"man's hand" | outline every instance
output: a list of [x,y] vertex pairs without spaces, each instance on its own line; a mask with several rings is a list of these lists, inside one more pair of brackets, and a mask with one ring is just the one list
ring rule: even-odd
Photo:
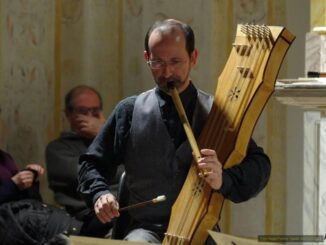
[[117,202],[115,197],[111,194],[107,194],[100,196],[97,200],[94,206],[94,209],[97,216],[99,220],[103,223],[111,222],[112,219],[116,217],[119,217],[119,203]]
[[198,161],[198,167],[207,173],[205,176],[206,181],[213,189],[218,190],[221,188],[223,179],[222,178],[222,174],[223,170],[222,169],[222,165],[218,159],[215,151],[210,149],[203,149],[199,152],[201,152],[202,156]]
[[105,119],[102,112],[101,114],[100,112],[99,117],[90,116],[81,114],[77,116],[76,120],[78,124],[77,129],[78,132],[77,133],[84,137],[91,139],[95,138],[95,137],[104,123],[105,121]]
[[32,164],[28,164],[26,167],[26,169],[30,169],[36,171],[37,173],[37,175],[36,180],[37,180],[43,175],[45,171],[43,167],[38,164],[30,163]]

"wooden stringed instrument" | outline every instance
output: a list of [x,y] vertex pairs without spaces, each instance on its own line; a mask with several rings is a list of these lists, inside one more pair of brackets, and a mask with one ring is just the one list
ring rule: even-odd
[[208,230],[212,229],[218,222],[222,210],[224,198],[220,193],[214,192],[204,179],[199,176],[196,160],[199,156],[199,149],[206,148],[214,149],[224,168],[228,168],[240,163],[245,156],[250,138],[255,125],[263,109],[274,90],[275,82],[283,59],[288,49],[295,38],[285,27],[250,25],[238,25],[235,40],[231,53],[222,73],[218,79],[214,102],[205,125],[196,143],[193,136],[189,136],[191,130],[188,121],[182,113],[183,108],[180,107],[177,89],[172,89],[172,95],[193,151],[195,156],[182,189],[173,207],[168,228],[164,239],[163,244],[204,244],[208,236]]

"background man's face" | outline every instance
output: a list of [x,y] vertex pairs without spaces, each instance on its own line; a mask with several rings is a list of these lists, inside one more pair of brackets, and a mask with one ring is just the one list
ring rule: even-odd
[[86,115],[99,118],[101,111],[100,104],[100,100],[97,95],[97,94],[92,91],[88,90],[74,94],[72,102],[73,108],[72,112],[70,112],[66,111],[66,115],[69,122],[72,130],[76,129],[78,126],[79,121],[77,120],[79,115]]

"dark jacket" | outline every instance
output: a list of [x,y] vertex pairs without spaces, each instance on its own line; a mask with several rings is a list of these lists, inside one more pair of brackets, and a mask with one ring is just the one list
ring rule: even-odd
[[48,180],[50,189],[54,192],[54,197],[58,204],[66,208],[66,209],[71,215],[75,215],[83,210],[87,209],[85,202],[81,198],[76,191],[78,182],[77,181],[77,169],[79,156],[85,152],[91,141],[84,139],[73,132],[62,132],[59,138],[49,143],[46,149],[46,161]]
[[63,238],[60,238],[59,234],[79,234],[81,227],[81,222],[78,221],[69,216],[63,209],[60,209],[47,205],[36,199],[23,199],[16,201],[8,202],[0,205],[0,244],[5,245],[29,245],[52,244],[59,244],[63,242]]

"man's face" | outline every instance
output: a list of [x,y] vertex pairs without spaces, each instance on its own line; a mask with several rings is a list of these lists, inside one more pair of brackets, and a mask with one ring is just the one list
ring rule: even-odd
[[164,33],[154,30],[150,36],[149,41],[149,53],[144,52],[144,56],[145,60],[151,62],[150,67],[155,81],[159,88],[164,91],[168,92],[167,82],[174,81],[174,85],[180,93],[189,85],[190,81],[189,76],[192,66],[195,65],[197,58],[197,50],[194,50],[190,57],[186,49],[186,45],[184,36],[181,30],[177,30],[173,32]]
[[73,107],[73,108],[72,112],[66,110],[66,116],[68,120],[70,123],[71,129],[74,130],[78,128],[80,121],[79,119],[78,119],[80,115],[85,115],[98,118],[100,117],[101,110],[100,105],[100,100],[97,95],[97,94],[90,90],[84,90],[86,91],[77,92],[73,97],[72,103]]

